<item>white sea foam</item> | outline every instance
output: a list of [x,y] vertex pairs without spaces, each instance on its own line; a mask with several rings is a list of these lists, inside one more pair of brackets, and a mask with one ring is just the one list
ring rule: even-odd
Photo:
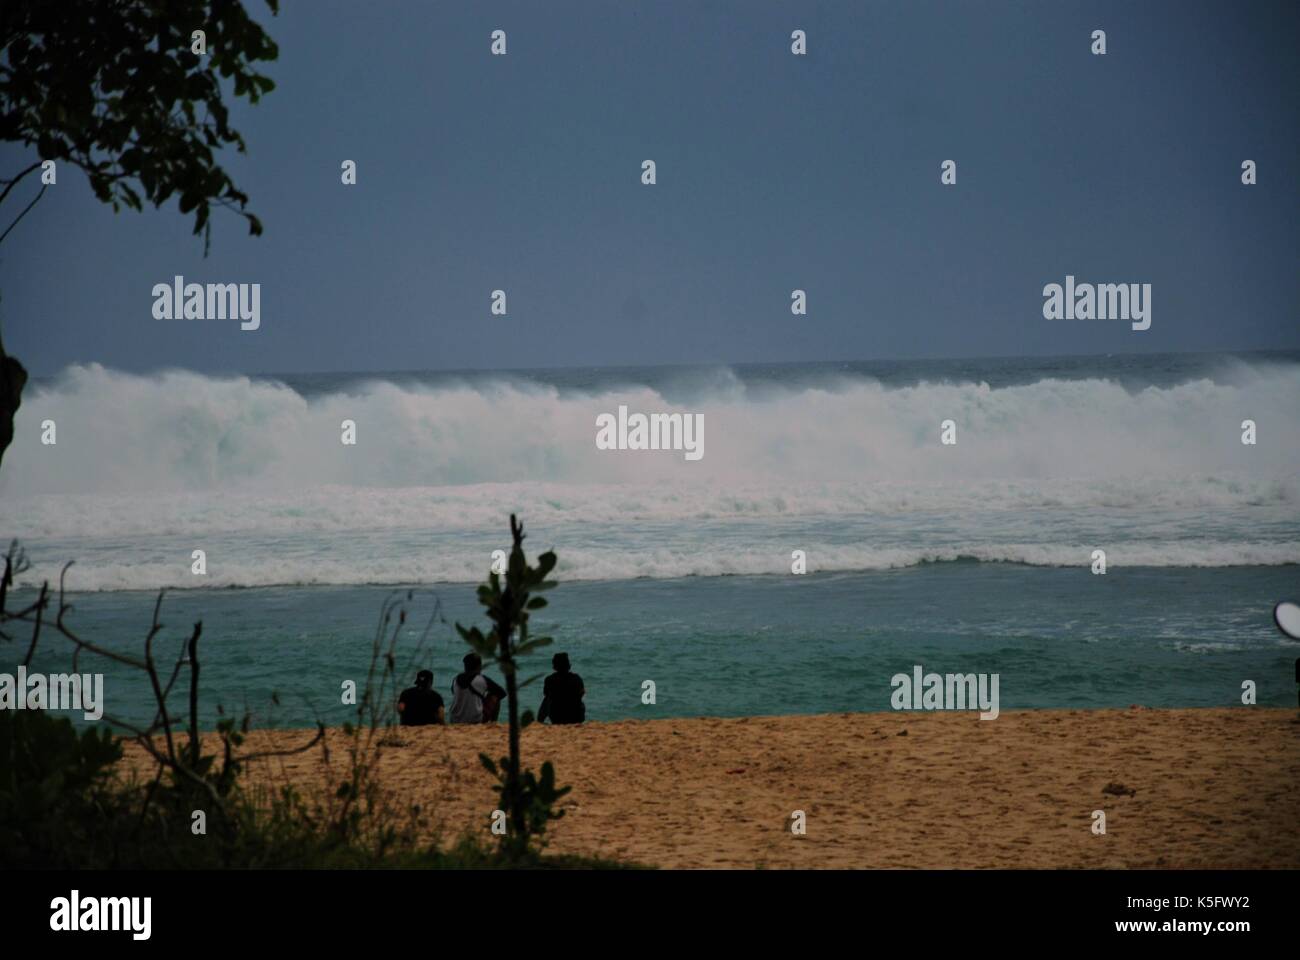
[[6,495],[0,506],[0,532],[28,539],[160,535],[202,536],[227,533],[341,533],[357,530],[492,530],[510,510],[529,518],[532,525],[587,524],[614,526],[653,523],[682,525],[730,521],[782,521],[860,517],[905,520],[938,514],[973,519],[1001,514],[998,526],[1016,525],[1016,514],[1032,511],[1062,514],[1086,511],[1122,517],[1126,526],[1147,511],[1167,511],[1211,525],[1232,511],[1254,510],[1261,521],[1295,519],[1300,509],[1300,477],[1269,479],[1227,475],[1181,479],[1137,478],[1118,480],[974,480],[967,483],[842,482],[733,485],[711,481],[609,484],[515,483],[428,487],[358,487],[333,484],[304,488],[297,492],[208,490],[195,493]]
[[[228,561],[219,550],[209,550],[209,575],[200,579],[190,574],[187,554],[178,550],[170,560],[154,554],[135,560],[122,551],[113,556],[83,556],[69,572],[69,589],[93,591],[246,587],[328,584],[470,583],[483,580],[487,567],[488,550],[452,549],[437,545],[388,547],[382,554],[347,549],[343,543],[321,543],[319,552],[298,547],[286,551],[241,545]],[[780,543],[752,544],[744,549],[708,549],[697,542],[637,549],[603,548],[563,541],[556,575],[566,581],[790,574],[789,551]],[[1087,577],[1089,551],[1080,546],[1013,543],[942,548],[881,548],[808,543],[809,573],[896,569],[931,563],[960,561],[1003,562],[1052,567],[1076,567]],[[1300,562],[1300,541],[1280,543],[1226,543],[1206,545],[1133,542],[1108,552],[1112,572],[1126,566],[1216,567],[1246,565],[1272,565]],[[20,578],[20,585],[33,586],[58,576],[60,563],[48,549],[29,573]]]
[[[1058,566],[1086,564],[1089,550],[1104,545],[1110,565],[1203,566],[1300,563],[1300,367],[1263,367],[1228,384],[1202,380],[1132,392],[1105,380],[1050,380],[998,389],[975,383],[887,388],[872,380],[838,378],[820,385],[746,392],[725,377],[689,405],[712,425],[708,458],[688,464],[680,456],[595,450],[595,414],[621,402],[639,409],[682,410],[648,386],[576,394],[521,381],[418,387],[376,382],[309,399],[281,384],[179,372],[144,378],[90,366],[70,368],[49,387],[26,393],[0,479],[0,535],[22,537],[39,562],[25,582],[56,573],[62,560],[77,558],[73,581],[79,589],[190,587],[188,544],[209,549],[207,586],[476,580],[512,509],[561,553],[561,574],[571,579],[788,573],[790,549],[807,550],[810,571],[877,569],[964,558]],[[1242,446],[1240,422],[1258,423],[1259,444]],[[957,445],[938,443],[943,419],[957,422]],[[338,441],[344,418],[357,422],[357,446]],[[58,444],[42,447],[40,423],[58,423]]]
[[[228,490],[291,491],[328,484],[387,487],[455,485],[492,482],[657,483],[664,480],[771,483],[773,496],[792,480],[964,482],[977,478],[1027,479],[1201,476],[1236,472],[1255,478],[1292,478],[1300,468],[1300,366],[1270,367],[1232,386],[1205,380],[1133,392],[1104,380],[1049,380],[994,390],[983,384],[931,384],[889,389],[872,380],[839,380],[826,387],[766,392],[761,400],[721,387],[715,399],[699,398],[690,405],[714,424],[707,459],[689,464],[674,456],[612,455],[595,449],[595,416],[621,401],[636,409],[683,410],[646,386],[585,396],[522,382],[418,388],[379,382],[309,400],[282,384],[177,372],[151,377],[127,375],[93,365],[68,368],[51,388],[28,391],[16,420],[16,438],[0,480],[4,495]],[[1259,423],[1259,444],[1250,448],[1240,444],[1240,422],[1249,417]],[[39,424],[47,418],[58,422],[58,445],[42,447]],[[937,443],[943,419],[957,423],[958,443],[950,448]],[[357,422],[357,446],[338,442],[343,419]]]

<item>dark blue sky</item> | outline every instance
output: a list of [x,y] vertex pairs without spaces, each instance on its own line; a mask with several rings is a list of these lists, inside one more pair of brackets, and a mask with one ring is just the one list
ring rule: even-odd
[[[701,2],[342,3],[289,1],[276,19],[250,4],[280,45],[281,59],[265,69],[279,87],[258,105],[233,110],[250,152],[224,158],[267,230],[252,239],[235,216],[217,211],[210,257],[176,208],[118,215],[94,200],[83,175],[72,167],[0,248],[0,315],[7,348],[40,376],[86,360],[135,371],[169,367],[248,372],[606,365],[1286,348],[1300,347],[1297,194],[1300,177],[1300,5],[1293,3]],[[1070,272],[1083,281],[1152,283],[1153,327],[1143,334],[1121,321],[1044,321],[1041,288]],[[233,322],[153,319],[151,287],[178,274],[192,281],[262,283],[262,329],[245,333]],[[0,148],[0,168],[11,172],[35,155]],[[809,316],[790,315],[791,289],[808,290]],[[509,316],[489,315],[492,289],[507,290]],[[492,29],[508,31],[508,56],[488,54]],[[1259,185],[1240,185],[1241,160],[1259,163]],[[342,160],[358,161],[359,185],[340,185]],[[792,29],[808,31],[808,56],[790,54]],[[958,161],[958,185],[940,185],[940,162]],[[1108,55],[1090,55],[1092,29],[1107,30]],[[640,184],[642,160],[657,161],[658,185]]]

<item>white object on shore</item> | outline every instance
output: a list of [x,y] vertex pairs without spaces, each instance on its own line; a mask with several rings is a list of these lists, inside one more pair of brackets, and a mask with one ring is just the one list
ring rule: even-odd
[[1300,604],[1288,601],[1283,601],[1276,604],[1273,612],[1275,621],[1280,630],[1293,639],[1300,639]]

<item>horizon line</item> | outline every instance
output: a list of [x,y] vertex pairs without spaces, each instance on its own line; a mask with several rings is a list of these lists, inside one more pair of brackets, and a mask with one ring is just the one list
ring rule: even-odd
[[71,360],[54,373],[28,373],[32,381],[51,380],[70,367],[96,365],[117,372],[140,376],[150,376],[179,371],[214,377],[245,377],[251,379],[279,379],[287,377],[360,375],[367,376],[438,374],[465,374],[558,372],[607,370],[614,371],[689,369],[738,369],[762,367],[831,366],[904,362],[947,363],[1014,360],[1043,360],[1178,357],[1241,357],[1271,354],[1300,354],[1300,345],[1288,347],[1255,348],[1239,350],[1133,351],[1086,353],[998,354],[967,356],[897,356],[849,359],[797,360],[702,361],[629,364],[557,364],[522,367],[423,367],[399,369],[345,369],[276,371],[202,370],[176,365],[137,369],[122,368],[94,360]]

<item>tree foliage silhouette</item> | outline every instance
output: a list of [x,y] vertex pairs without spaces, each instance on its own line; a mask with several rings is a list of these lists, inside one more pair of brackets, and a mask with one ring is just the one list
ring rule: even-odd
[[563,817],[563,811],[554,811],[554,803],[572,788],[556,788],[553,766],[544,762],[540,777],[520,768],[519,731],[533,720],[532,712],[518,713],[518,691],[537,677],[520,684],[517,680],[518,657],[552,642],[552,637],[529,638],[529,614],[548,605],[545,597],[531,595],[552,588],[556,582],[545,579],[557,562],[553,550],[539,555],[536,567],[528,565],[522,547],[524,536],[522,525],[513,513],[510,518],[512,546],[504,583],[494,570],[486,583],[478,587],[477,596],[493,626],[486,635],[478,627],[466,628],[456,623],[457,632],[482,658],[495,660],[506,680],[509,727],[509,755],[496,762],[484,753],[479,756],[483,764],[499,781],[501,799],[509,820],[509,829],[503,839],[503,847],[517,858],[528,853],[533,840],[543,836],[547,821]]
[[[68,163],[84,170],[98,199],[114,207],[141,210],[145,201],[158,208],[177,195],[181,213],[194,213],[194,234],[203,233],[205,254],[210,242],[210,213],[213,206],[230,209],[247,220],[251,234],[262,234],[261,220],[246,209],[248,198],[217,163],[214,152],[230,144],[244,153],[244,138],[231,126],[222,83],[233,84],[233,96],[255,103],[275,85],[254,69],[257,62],[276,60],[279,48],[236,0],[5,0],[0,5],[0,140],[37,148],[38,160],[0,180],[0,205],[22,201],[14,189],[48,160]],[[13,437],[12,423],[27,379],[25,368],[0,345],[0,459]],[[45,194],[44,184],[0,233],[0,244]],[[207,53],[192,53],[192,33],[203,29]],[[278,0],[265,0],[273,15],[278,13]]]

